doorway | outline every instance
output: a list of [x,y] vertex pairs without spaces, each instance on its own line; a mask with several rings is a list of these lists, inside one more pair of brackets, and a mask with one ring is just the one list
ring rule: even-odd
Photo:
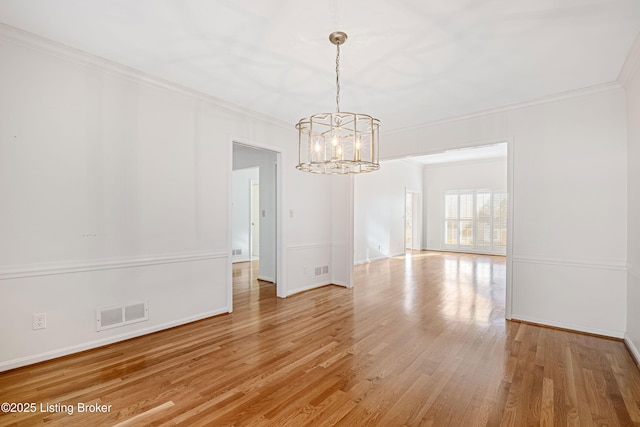
[[410,254],[412,250],[419,249],[421,248],[421,208],[421,192],[405,189],[405,243],[404,248],[405,254]]
[[[232,145],[232,177],[238,171],[256,169],[258,174],[245,181],[243,198],[247,205],[246,215],[242,219],[234,218],[234,206],[232,200],[231,213],[232,230],[235,222],[243,222],[242,229],[246,236],[246,255],[243,261],[252,263],[254,267],[246,271],[255,271],[258,279],[275,287],[278,296],[284,296],[285,292],[279,280],[281,268],[281,242],[280,228],[279,187],[281,182],[278,165],[281,153],[272,149],[259,146],[249,145],[234,141]],[[229,286],[229,305],[232,306],[233,275],[231,265],[228,276]],[[233,234],[231,240],[233,245],[239,240]],[[230,251],[232,261],[235,255],[232,247]],[[235,191],[232,179],[232,196]]]
[[[460,238],[454,242],[447,240],[449,230],[458,231],[466,227],[479,253],[487,253],[487,241],[491,241],[490,255],[506,255],[507,275],[505,294],[505,316],[508,320],[511,316],[512,204],[514,142],[510,139],[480,145],[458,148],[436,153],[426,153],[406,158],[383,160],[384,166],[374,177],[358,177],[354,199],[354,242],[355,264],[366,263],[397,254],[407,254],[412,248],[436,251],[469,252],[467,247],[460,248]],[[475,190],[474,196],[481,194],[463,215],[456,207],[457,216],[452,217],[445,208],[448,191],[465,194]],[[487,202],[485,195],[490,192],[492,198]],[[474,225],[467,216],[478,219]],[[489,219],[493,221],[489,226],[485,226]],[[417,218],[421,221],[421,226],[415,222]]]
[[413,220],[413,200],[412,193],[407,191],[405,194],[405,253],[410,252],[413,247],[413,227],[414,229]]

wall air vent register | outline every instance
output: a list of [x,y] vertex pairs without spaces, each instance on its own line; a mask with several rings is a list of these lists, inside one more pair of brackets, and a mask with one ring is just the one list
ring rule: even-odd
[[97,331],[119,327],[134,323],[148,320],[148,303],[145,301],[126,305],[102,307],[96,310],[96,319]]

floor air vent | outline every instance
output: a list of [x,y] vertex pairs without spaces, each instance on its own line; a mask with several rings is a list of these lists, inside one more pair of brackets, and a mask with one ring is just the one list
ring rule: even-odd
[[97,315],[97,331],[119,327],[138,322],[148,320],[148,305],[146,301],[119,306],[112,306],[100,308],[96,311]]

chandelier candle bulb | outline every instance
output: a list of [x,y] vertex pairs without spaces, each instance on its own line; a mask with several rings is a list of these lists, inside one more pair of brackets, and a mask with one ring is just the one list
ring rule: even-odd
[[335,32],[330,34],[329,39],[336,47],[336,112],[315,114],[300,120],[295,127],[299,132],[299,164],[295,167],[301,171],[324,174],[358,174],[378,170],[380,166],[378,154],[380,121],[367,114],[352,113],[340,111],[340,73],[339,69],[340,47],[347,39],[347,34],[343,32]]

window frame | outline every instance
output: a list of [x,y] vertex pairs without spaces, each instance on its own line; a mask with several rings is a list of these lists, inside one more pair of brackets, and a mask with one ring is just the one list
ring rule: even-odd
[[[445,248],[460,251],[466,251],[499,253],[506,252],[507,242],[506,236],[507,228],[507,218],[496,218],[496,196],[500,202],[508,203],[508,195],[506,190],[484,189],[454,190],[448,190],[444,192],[443,238],[443,244]],[[488,215],[480,216],[478,209],[479,195],[485,197],[489,194],[489,210]],[[478,242],[479,222],[489,225],[489,243]],[[468,199],[472,199],[471,219],[468,214]],[[451,216],[451,205],[455,205],[456,211],[455,216]],[[455,229],[456,234],[454,239],[450,232]],[[467,225],[463,228],[463,224],[471,222],[471,229]],[[502,238],[496,239],[497,234]]]

